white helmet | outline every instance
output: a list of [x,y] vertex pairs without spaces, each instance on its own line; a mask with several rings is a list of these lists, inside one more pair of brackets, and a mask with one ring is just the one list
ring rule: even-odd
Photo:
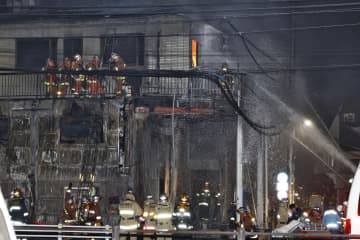
[[76,54],[75,53],[74,58],[76,61],[80,61],[81,59],[81,55],[80,54]]
[[168,198],[167,197],[165,194],[161,194],[159,199],[160,199],[161,202],[166,202]]

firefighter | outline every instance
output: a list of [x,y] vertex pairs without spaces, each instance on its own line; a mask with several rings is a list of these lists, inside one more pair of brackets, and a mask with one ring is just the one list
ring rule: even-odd
[[[143,212],[141,208],[137,202],[136,203],[135,197],[132,191],[130,190],[125,194],[125,198],[124,200],[120,202],[118,209],[119,209],[120,223],[120,239],[127,239],[127,235],[123,233],[128,231],[129,235],[132,231],[136,231],[139,227],[139,218]],[[133,236],[129,238],[132,239],[137,239],[135,238],[137,237]]]
[[8,205],[9,213],[13,222],[26,223],[28,222],[29,215],[23,194],[20,188],[15,188],[11,195],[10,199],[8,201]]
[[[44,82],[44,83],[46,86],[46,96],[56,96],[57,92],[57,80],[58,82],[57,76],[55,72],[48,72],[50,73],[45,73]],[[57,66],[55,62],[51,57],[47,58],[46,64],[42,69],[42,71],[52,71],[57,70]]]
[[79,210],[79,224],[82,225],[86,225],[88,221],[90,206],[91,204],[88,198],[89,197],[83,196],[81,200],[81,204]]
[[144,223],[143,230],[155,230],[156,223],[155,222],[155,217],[156,205],[152,195],[148,195],[145,200],[144,203],[144,210],[142,215]]
[[[74,95],[78,96],[80,94],[84,93],[85,89],[84,87],[85,77],[83,74],[74,74],[73,79],[74,77],[74,85],[72,89]],[[75,54],[71,66],[71,70],[74,71],[80,71],[84,70],[84,68],[82,58],[80,54]]]
[[175,209],[174,216],[175,220],[174,222],[177,230],[189,230],[193,228],[191,218],[191,214],[190,199],[188,194],[184,193],[180,196],[180,200]]
[[225,87],[229,89],[229,90],[233,89],[234,83],[234,81],[231,74],[229,70],[229,67],[227,63],[223,63],[222,65],[220,74],[224,76],[224,83]]
[[[167,197],[165,194],[161,194],[159,200],[159,201],[156,207],[156,216],[155,214],[156,220],[156,231],[164,232],[171,231],[174,229],[172,223],[173,211],[173,207],[171,203],[169,202]],[[170,239],[170,237],[164,237],[164,239]]]
[[[102,93],[102,89],[99,77],[99,75],[89,75],[87,79],[87,87],[89,90],[89,96],[91,97],[96,96],[100,96]],[[92,60],[86,66],[86,70],[91,71],[100,69],[101,65],[100,57],[96,55],[95,55]]]
[[252,232],[255,231],[255,219],[248,210],[244,207],[240,207],[237,211],[239,214],[240,224],[239,224],[241,228],[248,232]]
[[[126,65],[124,61],[120,56],[118,53],[113,53],[115,52],[111,53],[110,62],[110,70],[115,71],[119,71],[124,70],[126,69]],[[114,76],[113,78],[115,81],[115,93],[117,96],[121,95],[126,88],[126,77],[124,76]]]
[[[73,86],[73,80],[71,74],[68,74],[64,73],[60,75],[60,77],[58,85],[57,95],[60,96],[65,96],[67,93],[70,85]],[[63,64],[59,67],[59,71],[71,71],[71,63],[72,65],[70,58],[66,57],[65,56]]]
[[70,183],[65,193],[65,203],[61,216],[61,220],[63,224],[70,225],[77,225],[78,223],[78,206],[74,197],[72,193],[72,184]]
[[196,194],[197,198],[197,213],[198,223],[200,224],[200,228],[203,229],[207,229],[209,223],[210,217],[210,206],[212,198],[209,186],[209,182],[205,182],[201,192]]
[[88,215],[85,225],[90,226],[101,226],[103,225],[101,213],[100,198],[100,196],[96,195],[95,194],[92,198],[92,200],[89,205]]

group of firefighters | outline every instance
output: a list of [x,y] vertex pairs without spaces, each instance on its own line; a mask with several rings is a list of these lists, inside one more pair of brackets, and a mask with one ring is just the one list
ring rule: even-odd
[[[62,65],[59,67],[51,57],[47,58],[45,66],[41,69],[46,72],[44,78],[44,83],[46,87],[46,92],[47,96],[59,97],[71,94],[75,96],[87,96],[89,97],[100,96],[104,93],[103,78],[95,73],[91,73],[91,71],[102,70],[101,58],[97,55],[93,56],[92,60],[86,64],[83,63],[82,55],[76,54],[71,58],[65,57]],[[127,84],[125,76],[115,76],[112,78],[115,83],[114,94],[118,96],[124,93],[128,96],[132,94],[130,88]],[[119,71],[127,69],[124,61],[118,53],[113,52],[110,57],[108,70],[113,71]],[[57,71],[61,71],[61,74],[57,74]]]
[[[210,222],[219,220],[210,212],[211,205],[219,206],[220,200],[217,201],[211,200],[220,198],[220,193],[216,193],[210,192],[209,183],[205,182],[204,186],[196,195],[195,204],[191,206],[189,195],[185,193],[181,194],[174,207],[165,194],[161,194],[156,202],[152,195],[148,195],[144,201],[143,208],[136,201],[135,196],[132,190],[128,190],[124,196],[120,201],[118,206],[119,220],[119,226],[121,231],[134,231],[138,229],[157,231],[185,230],[198,229],[206,229]],[[64,206],[61,213],[60,223],[67,225],[103,226],[103,221],[101,211],[100,196],[96,194],[96,190],[85,193],[73,188],[70,183],[65,189],[64,198]],[[16,188],[11,194],[8,204],[9,212],[13,221],[25,223],[29,223],[29,214],[25,202],[24,196],[20,188]],[[240,215],[242,223],[247,230],[249,224],[246,220],[247,215],[245,209],[235,209],[234,212],[229,213],[229,227],[233,226],[238,227],[239,225],[236,221],[236,214]]]

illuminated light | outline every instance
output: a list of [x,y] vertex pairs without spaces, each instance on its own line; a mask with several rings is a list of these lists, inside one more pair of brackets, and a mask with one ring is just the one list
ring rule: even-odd
[[288,174],[285,173],[285,172],[282,172],[278,173],[277,177],[277,181],[280,182],[287,182],[288,180]]
[[276,190],[279,191],[288,191],[288,189],[289,187],[287,182],[278,182],[276,185]]
[[353,178],[350,178],[348,182],[351,184],[353,183]]
[[307,119],[304,120],[304,124],[306,127],[310,127],[314,124],[313,123],[311,120]]
[[278,201],[279,200],[287,199],[288,197],[288,193],[283,191],[279,191],[277,194]]
[[144,212],[143,215],[144,217],[148,217],[149,213],[148,215],[148,212]]

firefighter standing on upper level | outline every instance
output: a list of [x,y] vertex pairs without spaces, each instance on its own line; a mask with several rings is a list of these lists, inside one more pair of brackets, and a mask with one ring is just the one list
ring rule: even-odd
[[189,230],[193,228],[192,224],[192,220],[190,203],[190,199],[188,194],[184,193],[180,196],[180,200],[178,204],[175,209],[174,216],[175,220],[174,222],[177,230]]
[[[161,194],[159,200],[159,201],[156,207],[156,231],[161,231],[163,232],[172,231],[174,228],[172,224],[173,212],[173,207],[171,203],[169,202],[167,197],[165,194]],[[170,236],[169,238],[165,237],[163,238],[166,239],[170,239]]]
[[[77,96],[85,92],[84,81],[85,83],[85,76],[82,74],[74,74],[73,78],[74,78],[73,94]],[[74,58],[71,65],[71,70],[74,71],[80,71],[84,70],[84,68],[82,58],[80,54],[76,54],[74,57]]]
[[15,190],[11,193],[11,197],[8,201],[8,205],[9,213],[13,222],[26,223],[28,222],[29,214],[26,206],[25,199],[22,192],[20,188],[15,188]]
[[70,183],[65,193],[65,205],[62,212],[61,216],[61,220],[63,224],[70,225],[77,225],[78,223],[78,206],[74,197],[72,193],[72,184]]
[[95,194],[92,198],[92,200],[89,205],[88,214],[87,218],[85,222],[85,225],[90,226],[101,226],[103,225],[101,213],[100,196],[96,195]]
[[[119,71],[124,70],[126,69],[126,65],[124,61],[120,56],[118,53],[113,53],[115,52],[111,53],[110,62],[110,70],[115,71]],[[121,95],[125,89],[126,83],[126,77],[124,76],[114,76],[113,78],[115,81],[115,94],[117,95]]]
[[[139,205],[136,201],[133,193],[130,189],[126,194],[124,200],[120,202],[119,206],[120,224],[120,231],[123,232],[127,232],[131,233],[131,231],[136,231],[139,227],[139,220],[138,220],[141,215],[143,211]],[[120,239],[127,239],[127,235],[123,233],[120,233]],[[135,239],[137,238],[133,236],[129,239]]]
[[[60,96],[65,96],[68,92],[68,90],[70,85],[73,86],[73,80],[70,73],[69,74],[64,73],[60,75],[60,77],[58,85],[57,95]],[[63,64],[59,67],[59,71],[71,71],[71,62],[70,58],[66,57],[65,56]]]
[[[89,95],[90,97],[95,96],[100,96],[102,93],[102,89],[99,77],[99,75],[94,74],[96,75],[89,75],[87,78],[87,87],[89,91]],[[91,71],[96,70],[100,70],[101,65],[101,61],[99,56],[95,55],[92,60],[92,61],[87,64],[86,66],[86,70]]]
[[[57,80],[58,82],[57,76],[55,72],[50,72],[45,74],[44,83],[46,86],[46,95],[49,96],[56,96],[57,92]],[[57,70],[57,66],[55,62],[51,57],[47,58],[46,64],[42,69],[42,71],[55,71]]]

